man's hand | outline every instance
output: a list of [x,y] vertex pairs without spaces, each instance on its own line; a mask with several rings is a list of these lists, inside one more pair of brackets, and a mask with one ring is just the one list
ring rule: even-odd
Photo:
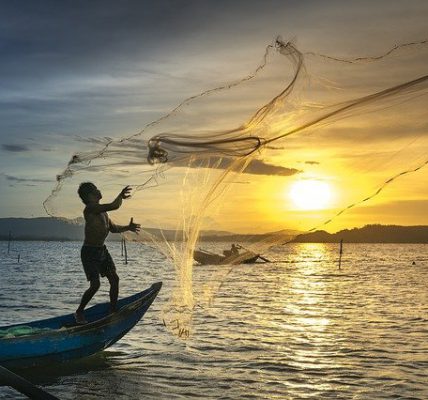
[[139,233],[141,226],[140,224],[137,224],[133,222],[133,218],[131,218],[128,228],[131,231],[137,233]]
[[131,195],[130,193],[132,189],[128,184],[120,193],[119,196],[122,199],[127,199],[131,197]]

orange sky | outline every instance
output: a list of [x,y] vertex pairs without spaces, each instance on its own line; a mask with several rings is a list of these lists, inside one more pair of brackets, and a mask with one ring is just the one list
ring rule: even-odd
[[[394,2],[361,2],[345,5],[336,1],[317,2],[251,4],[247,7],[206,5],[177,11],[172,18],[153,5],[149,12],[136,4],[133,10],[119,10],[115,4],[107,12],[108,28],[97,18],[104,18],[88,6],[85,20],[72,13],[65,21],[62,13],[50,17],[41,10],[19,10],[9,6],[2,17],[12,21],[14,15],[31,15],[29,20],[16,19],[15,25],[5,25],[4,40],[10,45],[3,50],[1,72],[4,79],[2,95],[0,178],[4,189],[0,193],[0,216],[46,216],[42,204],[55,183],[55,175],[62,170],[73,153],[97,148],[90,140],[107,136],[116,139],[134,134],[144,125],[164,115],[187,97],[246,76],[260,63],[265,47],[279,34],[287,40],[293,37],[298,49],[306,53],[319,53],[348,58],[383,54],[397,44],[425,39],[427,3],[418,1]],[[424,87],[416,93],[397,96],[393,101],[367,105],[356,111],[273,143],[271,148],[257,153],[253,172],[226,178],[227,192],[217,206],[209,210],[203,219],[205,228],[240,232],[269,231],[291,228],[305,230],[321,224],[349,205],[365,198],[395,174],[419,166],[428,152],[427,97]],[[416,46],[394,54],[385,61],[352,64],[340,63],[311,54],[304,54],[308,76],[301,82],[296,96],[256,132],[260,137],[270,137],[286,132],[318,115],[319,107],[370,94],[426,74],[426,48]],[[257,79],[235,90],[207,97],[190,106],[168,124],[160,126],[166,132],[198,134],[202,129],[219,130],[239,126],[282,89],[293,73],[274,57]],[[422,170],[391,183],[377,198],[343,214],[325,228],[330,231],[369,223],[428,224],[426,170]],[[181,217],[184,168],[179,167],[157,177],[160,187],[138,192],[113,219],[125,222],[132,213],[143,225],[172,227]],[[139,184],[146,178],[137,167],[121,168],[119,178],[84,170],[68,182],[56,206],[62,215],[78,216],[82,206],[75,193],[79,182],[92,179],[104,191],[106,200],[112,199],[122,184]],[[331,187],[332,199],[325,209],[316,211],[296,210],[288,195],[293,182],[308,179],[320,180]],[[188,186],[182,201],[188,206],[189,193],[196,200],[216,175],[215,171],[197,178],[202,188],[199,192]],[[72,38],[67,33],[67,24],[82,27]],[[196,201],[186,212],[190,215],[201,212]],[[141,162],[145,163],[146,154],[141,149]]]

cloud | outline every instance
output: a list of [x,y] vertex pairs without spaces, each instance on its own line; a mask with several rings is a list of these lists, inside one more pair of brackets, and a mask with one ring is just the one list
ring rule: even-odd
[[[293,168],[289,168],[281,166],[266,163],[264,161],[255,159],[251,161],[249,165],[245,169],[242,173],[249,174],[257,175],[278,176],[291,176],[302,172],[303,171]],[[217,169],[226,169],[230,167],[232,159],[226,157],[222,158],[216,157],[210,157],[210,167]],[[187,159],[173,161],[175,166],[187,166]],[[199,165],[190,166],[196,169]]]
[[30,151],[30,150],[27,146],[23,145],[11,144],[1,144],[2,150],[10,152],[23,152]]
[[317,161],[306,161],[303,163],[310,165],[318,165],[321,163]]
[[24,152],[29,152],[33,150],[36,150],[44,152],[50,152],[55,151],[55,147],[44,146],[46,147],[41,147],[37,144],[31,144],[31,149],[29,146],[21,144],[2,144],[1,147],[3,151],[15,153]]
[[260,160],[253,160],[243,172],[248,174],[263,175],[289,176],[302,172],[303,171],[293,168],[289,168],[281,166],[266,163]]
[[25,183],[30,186],[35,186],[32,184],[37,183],[51,183],[54,181],[50,179],[26,178],[23,178],[10,175],[4,173],[0,173],[0,176],[4,176],[7,181],[15,183]]

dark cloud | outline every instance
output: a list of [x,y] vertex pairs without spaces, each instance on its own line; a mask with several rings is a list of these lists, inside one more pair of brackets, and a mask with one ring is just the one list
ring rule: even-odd
[[[293,168],[289,168],[277,165],[270,164],[263,161],[255,159],[250,162],[243,172],[245,174],[272,176],[291,176],[302,172],[303,171]],[[140,157],[138,152],[133,151],[128,154],[130,158],[106,165],[91,165],[85,169],[92,172],[102,171],[107,168],[126,168],[132,166],[142,166],[146,167],[146,172],[153,173],[153,167],[145,165],[145,159],[138,159]],[[195,163],[189,166],[192,168],[204,168],[208,164],[209,168],[218,169],[225,169],[229,168],[234,160],[227,157],[209,157],[209,164],[205,160],[201,160],[201,163]],[[188,167],[188,158],[186,157],[175,159],[165,166],[174,167]],[[126,172],[124,169],[118,176],[121,176],[121,173]]]
[[52,183],[53,181],[54,180],[47,179],[27,178],[23,178],[10,175],[2,173],[0,173],[0,176],[2,176],[8,181],[14,183],[24,183],[28,185],[26,186],[35,186],[34,183]]
[[306,161],[303,163],[310,165],[318,165],[321,163],[317,161]]
[[30,151],[30,150],[27,146],[23,145],[13,144],[2,144],[1,146],[4,151],[13,152],[23,152]]
[[[278,176],[291,176],[299,173],[303,171],[293,168],[289,168],[281,166],[270,164],[263,161],[255,159],[251,161],[249,165],[245,169],[242,173],[249,174],[257,175]],[[210,157],[210,167],[217,169],[225,169],[229,168],[233,160],[226,157],[222,158],[214,157]],[[187,166],[187,158],[182,160],[175,160],[173,164],[176,166]],[[203,166],[203,163],[199,165],[195,164],[192,166],[195,168]]]
[[32,145],[32,149],[26,145],[18,144],[2,144],[1,147],[3,151],[11,152],[15,153],[20,152],[28,152],[32,150],[39,150],[45,152],[51,152],[55,150],[55,148],[51,147],[47,147],[39,148],[38,145]]
[[302,172],[303,171],[293,168],[289,168],[276,165],[268,164],[263,161],[259,160],[253,160],[243,172],[248,174],[263,175],[289,176]]
[[[154,2],[130,0],[121,1],[105,0],[62,2],[51,0],[44,0],[35,4],[31,2],[7,2],[1,5],[1,37],[7,37],[7,41],[3,42],[1,47],[2,59],[1,72],[11,77],[24,76],[26,80],[49,77],[56,75],[92,70],[108,70],[111,75],[125,67],[123,60],[131,61],[149,57],[162,51],[174,50],[180,40],[193,35],[199,31],[204,32],[213,20],[224,18],[224,5],[229,3],[222,1],[209,4],[197,1],[181,1],[161,0]],[[238,15],[244,11],[241,1],[234,5],[229,5],[229,12]],[[152,69],[146,68],[145,73],[158,73]]]

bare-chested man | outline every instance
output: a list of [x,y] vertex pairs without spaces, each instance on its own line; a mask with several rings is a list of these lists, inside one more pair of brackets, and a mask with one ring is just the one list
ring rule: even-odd
[[80,304],[74,315],[77,323],[82,324],[87,323],[84,316],[84,309],[100,287],[100,276],[105,277],[109,280],[110,286],[110,302],[111,312],[115,312],[118,297],[119,287],[119,278],[116,272],[115,265],[104,243],[109,232],[115,233],[119,233],[127,231],[139,232],[140,228],[139,224],[134,223],[132,217],[128,226],[123,226],[115,225],[110,219],[107,212],[118,209],[122,205],[122,200],[130,197],[131,188],[127,186],[122,190],[113,202],[106,204],[99,204],[102,197],[101,193],[93,183],[86,182],[81,184],[78,190],[79,195],[85,205],[84,213],[85,223],[85,236],[84,243],[81,250],[81,256],[82,262],[87,279],[90,283],[90,287],[84,293]]

